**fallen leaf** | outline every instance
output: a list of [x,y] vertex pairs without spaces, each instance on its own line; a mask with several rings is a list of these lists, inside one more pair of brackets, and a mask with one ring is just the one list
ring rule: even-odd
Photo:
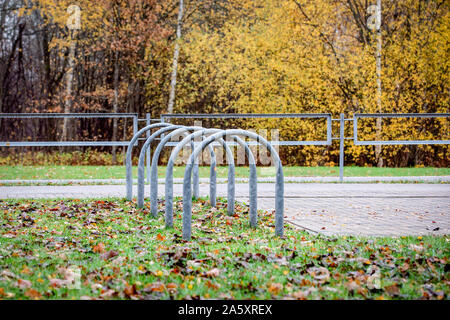
[[11,278],[17,278],[17,276],[13,273],[8,270],[3,270],[0,274],[2,277]]
[[31,288],[29,289],[25,292],[25,296],[26,296],[33,299],[37,299],[41,298],[41,294],[36,290]]
[[205,283],[206,286],[211,289],[216,290],[220,288],[220,285],[219,284],[215,284],[213,283],[209,280],[208,279]]
[[26,289],[31,287],[31,282],[27,280],[20,279],[19,278],[17,283],[19,288],[22,289]]
[[26,266],[21,270],[21,273],[27,274],[31,274],[31,270]]
[[72,267],[70,267],[66,268],[62,267],[57,270],[63,275],[65,283],[68,284],[74,283],[77,278],[81,276],[80,273],[80,271]]
[[[164,292],[165,288],[165,285],[161,282],[155,282],[150,284],[149,284],[145,286],[144,291],[147,292]],[[175,286],[176,288],[176,285]]]
[[327,268],[321,267],[310,267],[312,268],[308,268],[307,271],[314,279],[322,283],[322,284],[330,280],[330,273]]
[[205,273],[206,276],[209,277],[215,277],[219,276],[220,272],[220,269],[216,268],[214,268],[210,270]]
[[175,293],[177,290],[177,284],[175,283],[168,283],[166,286],[167,290],[171,293]]
[[96,245],[93,248],[93,252],[96,253],[104,253],[105,251],[105,247],[103,243],[100,243]]
[[399,270],[402,272],[406,272],[409,268],[410,267],[408,263],[405,262],[402,266],[399,267]]
[[50,279],[49,282],[50,286],[54,287],[55,288],[59,288],[63,286],[65,286],[67,285],[67,281],[65,280],[54,278],[55,279]]
[[100,297],[104,299],[107,298],[109,298],[115,295],[116,295],[116,291],[112,289],[108,289],[110,290],[107,290],[101,293]]
[[271,283],[268,288],[268,290],[271,294],[276,295],[278,295],[283,288],[283,285],[279,283]]
[[424,247],[420,245],[418,245],[410,244],[409,248],[414,251],[418,253],[422,253],[424,251]]
[[159,233],[158,233],[157,237],[156,235],[157,240],[162,241],[164,241],[166,237],[162,235]]
[[366,286],[367,284],[367,286],[370,290],[375,289],[379,289],[381,288],[380,275],[379,273],[375,273],[367,278]]
[[357,283],[357,282],[352,280],[344,284],[345,288],[346,287],[349,292],[357,292],[360,288],[360,287]]
[[104,253],[100,255],[101,258],[105,260],[108,260],[118,255],[118,252],[113,250],[111,250],[109,251]]
[[135,295],[136,295],[137,291],[136,289],[136,285],[134,283],[133,285],[129,285],[125,287],[124,292],[124,294],[128,297]]
[[293,298],[299,300],[306,300],[309,295],[317,290],[318,289],[312,287],[308,289],[307,290],[294,292],[292,295]]
[[398,296],[400,293],[399,286],[398,288],[397,284],[392,284],[392,285],[384,287],[384,290],[391,296]]

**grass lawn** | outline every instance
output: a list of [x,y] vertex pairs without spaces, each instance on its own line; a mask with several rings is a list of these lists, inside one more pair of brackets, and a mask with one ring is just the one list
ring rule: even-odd
[[[0,180],[22,180],[45,179],[125,179],[125,166],[0,166]],[[345,167],[343,176],[350,177],[391,176],[435,176],[450,175],[450,168],[391,168],[357,167]],[[339,167],[283,167],[285,177],[330,176],[339,176]],[[273,167],[258,167],[258,177],[273,177],[275,173]],[[249,174],[248,167],[236,167],[236,177],[241,178],[247,178]],[[227,178],[227,166],[217,167],[217,176],[221,178]],[[174,178],[182,178],[184,175],[184,167],[181,166],[174,169]],[[205,166],[200,168],[200,177],[209,177],[209,167]],[[165,166],[158,167],[158,174],[160,178],[165,177]],[[137,178],[137,167],[133,167],[133,176]]]
[[79,200],[0,200],[0,299],[187,299],[191,298],[248,299],[450,299],[449,236],[400,237],[394,238],[329,237],[306,233],[286,224],[284,239],[274,236],[273,213],[260,212],[258,229],[248,227],[248,207],[237,203],[235,216],[226,216],[226,200],[219,199],[217,208],[211,208],[205,198],[193,202],[193,239],[189,243],[181,240],[181,199],[176,199],[175,228],[166,231],[162,214],[156,219],[150,217],[148,208],[137,210],[134,203],[119,199]]

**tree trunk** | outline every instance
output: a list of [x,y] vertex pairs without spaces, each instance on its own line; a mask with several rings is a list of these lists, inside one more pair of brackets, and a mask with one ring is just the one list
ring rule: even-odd
[[177,72],[179,53],[180,50],[179,41],[181,37],[181,32],[183,13],[183,0],[180,0],[177,25],[176,38],[174,53],[173,62],[173,68],[171,77],[170,90],[169,100],[168,107],[168,113],[173,113],[173,110],[175,98],[175,94],[177,78]]
[[[118,101],[119,79],[119,55],[118,51],[115,52],[114,71],[114,94],[113,113],[117,113],[118,111]],[[113,141],[117,141],[118,126],[117,125],[117,118],[113,118],[113,135],[112,139]],[[112,157],[113,165],[117,165],[117,154],[116,156],[117,147],[113,145],[112,150]]]
[[[72,95],[74,66],[75,50],[75,41],[71,40],[69,51],[68,64],[68,69],[66,79],[66,95],[65,100],[64,113],[71,113],[73,104],[73,99]],[[67,141],[70,137],[71,128],[70,127],[70,122],[68,118],[64,118],[62,138],[62,141]]]
[[[381,98],[382,94],[381,81],[381,51],[382,47],[381,28],[381,0],[377,0],[378,13],[377,14],[380,20],[379,25],[377,29],[377,46],[376,61],[377,83],[377,97],[378,113],[382,113],[382,102]],[[383,159],[381,156],[381,145],[376,145],[375,148],[375,155],[378,168],[383,166]],[[377,140],[381,140],[382,118],[377,118],[376,123],[376,134]]]

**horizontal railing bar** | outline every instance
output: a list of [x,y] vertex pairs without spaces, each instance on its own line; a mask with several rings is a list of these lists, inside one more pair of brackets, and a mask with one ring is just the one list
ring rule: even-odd
[[367,118],[371,117],[378,118],[388,117],[395,118],[399,118],[403,117],[408,118],[430,118],[445,117],[449,117],[450,113],[403,113],[399,114],[391,113],[374,113],[372,114],[355,114],[354,117],[357,118]]
[[48,141],[44,141],[40,142],[0,142],[0,147],[35,147],[58,146],[129,146],[129,141],[113,142],[115,141],[84,141],[86,142],[80,141],[64,141],[60,142]]
[[331,117],[331,114],[303,114],[293,113],[291,114],[162,114],[160,119],[171,118],[203,118],[327,118]]
[[450,144],[450,140],[401,140],[395,141],[397,140],[393,140],[391,141],[354,141],[355,146],[356,145],[413,145],[432,144]]
[[163,121],[166,119],[174,118],[183,119],[206,118],[222,118],[226,119],[231,118],[294,118],[322,118],[327,119],[327,140],[323,141],[283,141],[278,143],[278,145],[292,146],[311,145],[331,145],[332,141],[330,137],[331,133],[331,113],[301,113],[279,114],[258,114],[254,113],[240,114],[232,113],[234,114],[161,114],[161,120]]
[[357,136],[358,130],[358,118],[432,118],[449,117],[450,113],[401,113],[397,114],[391,113],[375,113],[371,114],[354,114],[354,135],[353,139],[354,141],[354,145],[429,145],[446,144],[450,144],[450,140],[394,140],[362,141],[358,140]]
[[[326,141],[268,141],[271,145],[290,146],[311,145],[328,145],[330,144]],[[249,145],[259,145],[261,144],[255,141],[247,141],[245,142]],[[165,145],[168,146],[175,146],[179,143],[177,142],[169,142]],[[239,144],[230,141],[226,141],[227,146],[228,145],[234,145],[232,146],[239,145]],[[221,144],[214,144],[217,146],[221,146]]]
[[134,118],[139,115],[136,113],[96,113],[98,114],[90,113],[91,114],[83,113],[19,113],[0,113],[0,118]]

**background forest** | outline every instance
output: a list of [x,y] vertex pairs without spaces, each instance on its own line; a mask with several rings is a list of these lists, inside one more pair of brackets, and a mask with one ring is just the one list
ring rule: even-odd
[[[381,111],[377,103],[376,65],[375,61],[376,33],[366,25],[372,14],[366,9],[377,1],[356,0],[183,0],[183,15],[179,16],[180,0],[95,0],[0,0],[0,113],[47,112],[138,112],[142,119],[148,112],[156,119],[163,113],[331,113],[337,119],[342,112],[349,118],[355,113],[449,113],[450,18],[448,0],[382,0]],[[124,121],[87,120],[63,123],[59,120],[0,120],[0,141],[41,140],[122,140],[130,138],[131,124]],[[448,166],[448,146],[385,146],[378,157],[374,147],[355,146],[350,142],[346,147],[346,164],[379,166],[381,156],[383,166]],[[449,139],[448,119],[436,119],[383,121],[382,139]],[[281,140],[299,140],[322,139],[325,128],[322,122],[290,120],[250,121],[232,124],[255,129],[278,129]],[[337,163],[339,147],[337,143],[327,147],[279,147],[284,165],[333,165]],[[67,10],[72,4],[81,7],[80,30],[69,30],[67,22],[73,12]],[[179,48],[174,105],[169,103],[174,57]],[[358,133],[361,139],[375,139],[375,120],[366,120],[363,131]],[[23,150],[1,149],[4,155]],[[181,28],[181,38],[177,39],[177,22]],[[352,127],[348,125],[346,136],[352,136]]]

